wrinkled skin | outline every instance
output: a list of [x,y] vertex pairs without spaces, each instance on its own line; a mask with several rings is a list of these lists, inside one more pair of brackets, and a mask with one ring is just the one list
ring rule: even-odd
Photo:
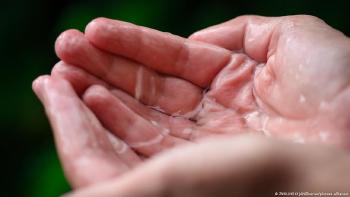
[[[119,175],[140,164],[144,157],[149,157],[163,150],[182,144],[190,144],[204,137],[210,138],[245,133],[254,133],[306,143],[317,142],[350,148],[349,135],[350,122],[349,117],[350,45],[349,39],[320,20],[309,16],[293,16],[270,18],[254,16],[243,16],[198,32],[186,39],[127,23],[100,18],[93,21],[86,28],[85,35],[75,30],[67,30],[56,40],[56,54],[63,60],[54,67],[51,76],[42,76],[34,82],[33,89],[44,104],[55,133],[56,143],[68,178],[75,187],[86,186]],[[204,158],[212,156],[203,149]]]

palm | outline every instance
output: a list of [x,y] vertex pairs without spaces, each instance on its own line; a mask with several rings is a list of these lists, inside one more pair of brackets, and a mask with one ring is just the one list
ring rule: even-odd
[[[88,167],[80,168],[81,175],[72,175],[79,180],[73,180],[78,186],[98,181],[85,177],[84,173],[90,173],[91,169],[97,169],[95,174],[101,174],[102,179],[122,173],[129,168],[111,167],[100,168],[101,164],[112,167],[116,162],[131,168],[142,160],[131,149],[146,157],[173,146],[194,141],[202,137],[247,132],[260,132],[264,134],[298,140],[319,140],[330,139],[330,136],[341,136],[336,133],[328,133],[335,128],[329,128],[329,122],[316,127],[315,123],[324,117],[318,107],[323,103],[324,108],[333,111],[336,106],[330,109],[326,101],[331,96],[337,94],[346,83],[341,78],[331,86],[324,86],[320,81],[315,85],[306,80],[316,79],[319,54],[312,54],[305,60],[305,51],[310,51],[310,45],[319,41],[311,39],[311,43],[291,44],[289,38],[295,38],[298,32],[281,38],[278,42],[274,42],[269,32],[255,40],[258,49],[240,46],[234,42],[227,46],[225,34],[211,35],[213,31],[203,36],[195,36],[187,40],[171,35],[125,23],[103,19],[99,19],[88,26],[85,35],[76,31],[68,31],[61,35],[56,44],[57,55],[64,61],[82,68],[73,67],[62,62],[55,66],[52,75],[62,77],[69,80],[75,90],[98,118],[102,125],[96,120],[97,128],[93,126],[88,117],[84,124],[91,126],[91,133],[104,133],[93,140],[102,142],[98,148],[102,154],[90,161]],[[130,146],[122,151],[113,148],[113,142],[107,140],[108,136],[116,141],[118,136]],[[343,71],[322,79],[324,83],[335,78]],[[232,53],[231,50],[236,50],[245,48],[245,53]],[[202,42],[191,41],[192,38],[220,46],[209,45]],[[81,114],[92,113],[86,108]],[[327,89],[323,92],[319,91],[320,87]],[[302,43],[297,38],[293,43]],[[83,147],[77,147],[80,151],[84,152]],[[107,130],[115,134],[115,136],[108,134]],[[74,163],[72,159],[65,163]],[[64,145],[57,145],[61,150]],[[272,43],[269,49],[267,43]],[[95,46],[104,50],[98,50]],[[101,85],[89,87],[95,84]],[[331,57],[328,61],[333,61]],[[120,158],[115,160],[110,158]]]
[[[345,51],[340,47],[332,47],[335,45],[342,46],[342,40],[336,36],[337,32],[330,32],[324,31],[325,24],[319,22],[315,24],[312,31],[308,30],[306,25],[291,29],[286,28],[286,33],[281,36],[275,46],[271,46],[272,50],[262,68],[258,71],[254,80],[255,88],[255,94],[259,101],[261,110],[264,114],[262,119],[264,132],[269,135],[290,139],[300,142],[323,142],[335,144],[343,144],[342,139],[347,132],[346,127],[337,121],[342,117],[347,117],[348,113],[340,109],[345,106],[349,106],[349,102],[344,102],[342,92],[348,86],[350,81],[345,73],[349,73],[348,63],[344,61],[349,51]],[[321,37],[323,33],[325,37],[336,38],[331,41]],[[329,54],[330,50],[337,55]],[[314,36],[321,33],[320,37]],[[253,120],[257,114],[253,114]],[[312,49],[317,47],[317,51]]]
[[[245,39],[252,41],[241,48],[245,48],[245,53],[233,53],[227,49],[233,49],[224,45],[235,39],[225,37],[225,32],[210,31],[199,39],[211,43],[219,40],[219,47],[182,39],[174,36],[120,22],[102,19],[91,24],[86,33],[87,38],[96,46],[117,55],[113,56],[94,49],[81,33],[70,32],[73,37],[81,37],[81,43],[69,50],[61,46],[71,43],[70,39],[61,39],[57,47],[59,56],[67,62],[78,65],[102,78],[114,87],[119,88],[132,95],[148,106],[152,106],[154,110],[139,104],[130,104],[129,107],[146,120],[145,124],[151,124],[159,130],[168,131],[176,137],[189,140],[195,140],[202,136],[252,131],[299,141],[318,141],[322,140],[337,141],[338,133],[329,131],[339,130],[336,126],[330,129],[330,122],[315,126],[322,118],[334,121],[329,117],[323,117],[319,106],[327,107],[329,100],[349,83],[345,74],[347,62],[342,62],[332,55],[320,57],[326,52],[333,50],[335,54],[342,54],[342,48],[335,52],[327,37],[336,37],[335,42],[342,42],[338,35],[328,35],[339,33],[325,29],[325,24],[312,18],[301,22],[296,18],[293,22],[258,21],[263,19],[257,19],[257,23],[272,23],[256,29],[250,39],[248,32]],[[127,136],[123,135],[122,128],[111,118],[109,123],[104,122],[108,117],[113,117],[113,113],[107,116],[102,107],[98,116],[107,127],[115,127],[124,140]],[[325,51],[315,51],[310,50],[316,45]],[[271,36],[273,27],[280,35]],[[322,73],[330,73],[319,80],[318,76]],[[328,66],[336,60],[339,64],[334,67]],[[123,96],[124,103],[134,103],[133,99],[127,102]],[[161,131],[151,135],[149,139],[158,135]],[[134,61],[123,59],[119,56],[130,58]],[[85,53],[81,53],[81,48],[85,48]],[[308,27],[312,21],[313,29]],[[222,45],[220,39],[225,39]],[[316,32],[321,36],[315,37]],[[94,59],[88,58],[95,55]],[[235,46],[234,40],[231,45]]]

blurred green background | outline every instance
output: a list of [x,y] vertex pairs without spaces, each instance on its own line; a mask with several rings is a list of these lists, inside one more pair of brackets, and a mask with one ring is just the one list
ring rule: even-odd
[[42,107],[31,91],[31,81],[37,76],[49,72],[53,65],[58,61],[53,48],[56,37],[65,29],[72,28],[83,30],[85,25],[93,18],[101,16],[123,20],[169,32],[185,37],[202,28],[219,23],[243,14],[256,14],[273,16],[295,14],[308,14],[318,16],[334,27],[350,36],[350,1],[345,0],[341,1],[334,0],[330,2],[292,0],[288,1],[273,0],[257,1],[248,0],[244,1],[196,1],[179,0],[175,1],[165,0],[142,1],[124,0],[77,1],[61,0],[14,0],[1,2],[1,29],[0,33],[1,43],[1,79],[1,111],[0,115],[1,131],[1,192],[2,196],[41,196],[46,197],[57,196],[70,190],[62,172],[54,146],[51,131]]

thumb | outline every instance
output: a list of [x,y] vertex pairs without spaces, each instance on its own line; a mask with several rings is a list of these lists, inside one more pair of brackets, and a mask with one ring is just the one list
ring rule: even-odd
[[247,15],[245,16],[240,16],[231,20],[196,32],[189,37],[189,39],[194,40],[200,41],[220,46],[229,50],[233,51],[237,51],[242,50],[249,56],[253,59],[260,62],[265,62],[267,58],[268,51],[272,40],[278,37],[274,34],[282,17],[267,17],[251,15]]

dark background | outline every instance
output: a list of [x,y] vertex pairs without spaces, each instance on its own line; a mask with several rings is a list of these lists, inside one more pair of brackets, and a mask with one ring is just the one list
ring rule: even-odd
[[93,18],[101,16],[123,20],[169,32],[186,37],[196,30],[219,23],[243,14],[253,14],[273,16],[296,14],[308,14],[318,16],[334,27],[350,36],[350,1],[309,1],[294,0],[286,1],[276,0],[254,1],[250,0],[232,1],[202,1],[194,2],[183,0],[172,1],[168,0],[139,1],[125,0],[76,1],[61,0],[15,0],[0,3],[1,24],[0,29],[0,54],[1,68],[0,75],[1,93],[0,98],[1,166],[1,196],[57,196],[70,190],[64,177],[56,154],[50,129],[42,107],[31,91],[31,81],[37,76],[49,72],[53,65],[58,61],[53,48],[55,39],[64,29],[75,28],[83,30],[85,25]]

